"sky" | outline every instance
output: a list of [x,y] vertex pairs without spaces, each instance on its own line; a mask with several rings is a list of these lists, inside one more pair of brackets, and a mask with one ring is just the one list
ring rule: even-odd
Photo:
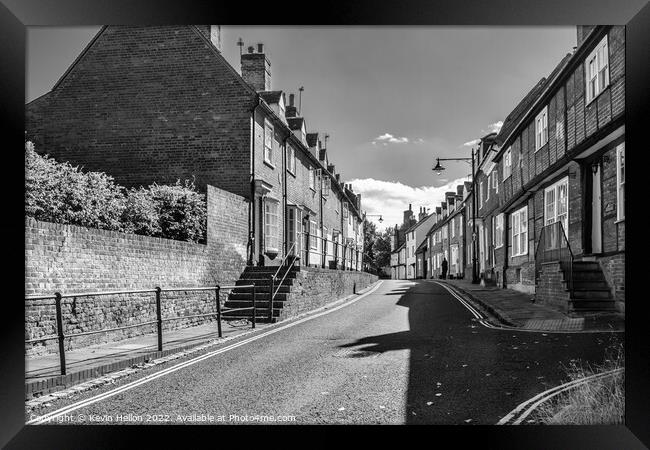
[[[272,89],[298,94],[298,87],[303,86],[301,111],[309,132],[321,131],[329,134],[328,155],[343,179],[362,195],[362,209],[369,215],[382,215],[384,222],[377,223],[379,230],[402,222],[402,213],[411,203],[416,215],[420,207],[435,209],[444,198],[444,193],[469,178],[471,167],[464,162],[448,162],[444,175],[438,176],[431,170],[437,158],[469,157],[472,144],[487,133],[498,130],[505,117],[538,81],[549,74],[566,53],[570,53],[576,44],[576,27],[378,26],[315,27],[283,26],[222,26],[222,53],[235,69],[240,70],[238,38],[242,38],[246,47],[262,41],[271,63]],[[27,27],[27,102],[48,92],[95,34],[100,27]],[[376,222],[379,217],[368,217]]]

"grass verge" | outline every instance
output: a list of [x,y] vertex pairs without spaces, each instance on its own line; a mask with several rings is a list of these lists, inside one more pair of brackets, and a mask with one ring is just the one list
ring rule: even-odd
[[[624,424],[624,409],[625,405],[624,386],[625,373],[623,369],[613,375],[590,381],[560,394],[539,406],[536,412],[536,422],[551,425],[567,425]],[[599,373],[625,367],[623,344],[619,342],[614,342],[606,349],[606,356],[603,364],[595,366],[574,361],[566,368],[570,381],[581,379]]]

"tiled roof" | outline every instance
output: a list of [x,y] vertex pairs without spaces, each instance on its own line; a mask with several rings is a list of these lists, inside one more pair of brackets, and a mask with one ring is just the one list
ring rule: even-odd
[[265,102],[269,104],[273,104],[278,103],[281,97],[282,93],[283,92],[279,90],[277,91],[260,91],[259,94]]
[[519,123],[525,115],[539,98],[542,93],[564,68],[571,58],[572,54],[568,53],[563,58],[553,70],[548,77],[541,79],[528,93],[510,113],[506,118],[496,138],[499,145],[503,144],[508,137]]

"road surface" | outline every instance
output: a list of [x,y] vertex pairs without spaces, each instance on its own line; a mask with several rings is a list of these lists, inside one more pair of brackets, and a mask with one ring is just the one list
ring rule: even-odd
[[[352,304],[229,350],[102,400],[76,409],[59,418],[58,423],[249,423],[318,424],[494,424],[520,403],[545,390],[567,380],[565,369],[573,359],[601,363],[612,335],[605,333],[570,334],[556,333],[534,333],[491,329],[481,326],[465,307],[434,281],[386,280],[374,291]],[[50,412],[83,399],[90,399],[172,365],[168,363],[73,399],[62,399],[39,413]]]

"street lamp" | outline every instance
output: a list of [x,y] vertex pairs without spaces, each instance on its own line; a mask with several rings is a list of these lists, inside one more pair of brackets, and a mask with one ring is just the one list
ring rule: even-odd
[[378,222],[381,223],[383,222],[383,218],[382,215],[378,215],[364,214],[364,218],[367,217],[379,217]]
[[440,163],[440,161],[464,161],[470,163],[471,161],[472,171],[472,239],[472,244],[473,254],[472,261],[473,265],[472,272],[472,283],[476,284],[480,283],[477,270],[477,254],[476,210],[477,210],[476,205],[477,199],[475,185],[476,187],[475,164],[475,151],[472,147],[472,154],[471,158],[436,158],[436,165],[431,169],[439,175],[446,169]]

